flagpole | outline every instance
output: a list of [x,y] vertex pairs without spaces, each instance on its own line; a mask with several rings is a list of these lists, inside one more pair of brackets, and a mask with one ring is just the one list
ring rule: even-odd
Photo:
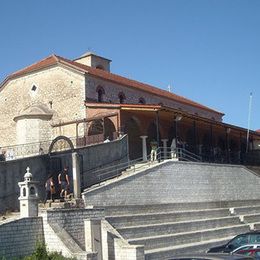
[[248,123],[247,132],[246,147],[246,153],[248,152],[249,140],[249,134],[250,124],[251,114],[252,98],[252,91],[250,94],[249,102],[248,117]]

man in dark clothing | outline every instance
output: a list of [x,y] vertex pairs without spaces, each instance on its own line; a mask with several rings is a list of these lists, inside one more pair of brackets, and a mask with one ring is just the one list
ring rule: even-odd
[[61,191],[60,193],[60,197],[61,199],[66,198],[67,198],[67,194],[69,186],[68,167],[64,167],[64,169],[58,176],[58,180],[60,187]]

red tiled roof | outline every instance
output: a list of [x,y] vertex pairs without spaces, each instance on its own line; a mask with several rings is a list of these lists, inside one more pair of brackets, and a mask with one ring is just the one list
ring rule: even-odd
[[148,84],[143,83],[130,79],[121,76],[102,70],[90,67],[86,65],[73,61],[64,58],[56,55],[52,55],[34,64],[16,72],[12,74],[6,78],[2,85],[7,81],[13,78],[44,68],[60,63],[74,68],[90,75],[107,80],[143,91],[162,97],[182,103],[188,105],[192,106],[208,111],[220,114],[221,115],[225,115],[222,113],[217,111],[210,108],[188,99],[183,97],[155,87]]

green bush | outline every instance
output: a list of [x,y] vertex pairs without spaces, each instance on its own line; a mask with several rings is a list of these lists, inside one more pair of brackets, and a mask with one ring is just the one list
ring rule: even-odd
[[61,253],[55,252],[48,253],[47,248],[46,250],[46,245],[43,243],[37,242],[35,251],[33,253],[31,256],[27,256],[21,259],[24,260],[75,260],[75,258],[68,258],[61,255]]

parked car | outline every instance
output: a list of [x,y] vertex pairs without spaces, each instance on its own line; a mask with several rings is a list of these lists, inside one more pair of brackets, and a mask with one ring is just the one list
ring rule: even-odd
[[239,254],[253,257],[258,260],[260,260],[260,244],[245,244],[247,245],[240,246],[240,247],[236,249],[231,252],[233,254]]
[[260,231],[252,231],[250,232],[238,235],[231,240],[227,243],[223,245],[215,247],[210,248],[207,252],[208,253],[222,252],[229,253],[233,251],[239,247],[243,245],[256,243],[260,243]]
[[204,253],[200,254],[192,254],[177,256],[173,258],[167,259],[170,260],[253,260],[253,258],[249,256],[241,255],[237,254],[219,253]]

